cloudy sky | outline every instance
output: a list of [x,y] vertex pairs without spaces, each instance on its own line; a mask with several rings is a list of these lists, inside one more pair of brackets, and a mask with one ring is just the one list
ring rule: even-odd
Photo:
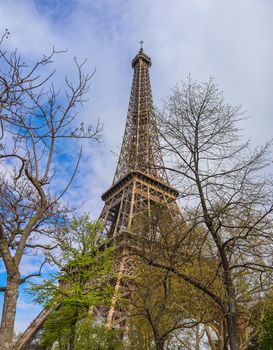
[[[96,67],[96,72],[91,84],[88,101],[79,113],[79,118],[87,124],[96,122],[98,118],[104,123],[104,142],[98,146],[84,144],[84,160],[81,165],[77,178],[67,197],[71,202],[79,204],[94,217],[98,215],[102,206],[100,195],[110,186],[122,138],[128,103],[132,76],[131,61],[139,49],[139,41],[143,39],[145,52],[152,58],[151,78],[155,105],[160,107],[163,98],[170,93],[170,89],[191,73],[195,80],[204,81],[212,75],[230,103],[242,105],[250,119],[244,122],[244,135],[252,138],[253,145],[261,144],[272,136],[273,124],[273,105],[272,101],[273,79],[273,0],[99,0],[0,0],[0,32],[8,28],[11,34],[6,44],[11,49],[16,47],[27,62],[33,62],[44,53],[48,53],[54,44],[56,49],[67,49],[68,53],[58,56],[55,63],[58,70],[56,77],[56,84],[62,86],[63,74],[74,74],[73,57],[77,56],[79,60],[87,59],[86,70],[93,71]],[[39,309],[21,292],[16,324],[16,331],[23,330]],[[23,273],[33,272],[34,264],[32,258],[25,258],[22,268]]]

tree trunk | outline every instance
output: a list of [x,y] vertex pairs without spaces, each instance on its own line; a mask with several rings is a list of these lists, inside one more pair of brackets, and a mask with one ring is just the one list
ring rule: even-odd
[[199,184],[201,196],[201,201],[203,208],[204,219],[207,226],[215,242],[218,249],[220,255],[223,268],[224,281],[225,285],[227,300],[227,304],[228,308],[226,317],[228,336],[228,341],[230,346],[230,350],[239,350],[239,346],[237,326],[237,310],[235,292],[234,286],[229,263],[227,255],[222,243],[221,238],[216,231],[213,226],[211,218],[209,217],[201,187]]
[[[235,292],[233,284],[229,262],[225,249],[220,236],[214,226],[213,221],[209,214],[201,181],[199,175],[199,169],[198,158],[195,152],[194,157],[196,183],[198,190],[200,198],[203,214],[204,221],[210,233],[213,238],[218,250],[220,255],[223,268],[224,280],[227,298],[228,310],[227,315],[225,315],[227,323],[228,341],[230,346],[230,350],[239,350],[239,345],[237,327],[237,308],[236,303]],[[196,140],[198,139],[196,135]]]
[[227,319],[228,339],[230,346],[231,350],[239,350],[239,345],[237,327],[237,314],[235,302],[235,298],[232,298],[232,296],[228,296],[229,311],[228,314]]
[[216,348],[215,343],[210,331],[209,326],[205,324],[205,330],[208,340],[209,344],[211,348],[211,350],[216,350]]
[[76,329],[77,320],[78,312],[76,311],[74,315],[72,322],[71,320],[70,329],[71,333],[70,334],[69,341],[68,350],[74,350],[75,345]]
[[8,278],[5,292],[1,323],[0,332],[0,350],[10,350],[12,347],[13,336],[16,311],[17,300],[19,295],[18,287],[19,287],[20,278],[17,274],[11,278]]
[[68,349],[70,350],[74,350],[75,342],[75,329],[71,330],[71,333],[69,339],[69,344]]
[[156,340],[155,341],[156,345],[156,349],[159,350],[164,350],[165,339],[161,340],[163,339],[158,339]]
[[228,347],[226,339],[226,327],[225,323],[226,324],[224,320],[222,320],[219,328],[219,336],[220,350],[228,350]]
[[199,326],[197,323],[195,331],[195,350],[200,350],[200,343],[201,339]]
[[227,325],[228,341],[231,350],[239,350],[238,330],[237,329],[238,324],[237,321],[237,310],[235,292],[233,285],[233,283],[229,269],[225,269],[225,261],[223,261],[226,288],[228,307],[228,312],[226,316]]

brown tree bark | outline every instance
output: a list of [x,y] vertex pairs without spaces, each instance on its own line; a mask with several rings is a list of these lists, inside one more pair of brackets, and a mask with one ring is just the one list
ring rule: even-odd
[[208,325],[205,325],[205,330],[208,340],[209,344],[211,348],[211,350],[217,350],[215,344],[214,340],[212,336],[209,328]]
[[74,350],[75,346],[76,332],[76,326],[77,322],[78,312],[76,311],[74,316],[71,322],[70,326],[71,332],[69,338],[68,350]]
[[202,338],[202,334],[201,336],[200,331],[199,324],[197,324],[195,328],[195,350],[200,350],[200,343]]
[[16,311],[16,307],[19,294],[18,288],[20,283],[20,277],[18,273],[8,278],[7,285],[5,291],[4,302],[2,316],[2,320],[0,330],[0,350],[11,350],[11,341],[13,337],[15,319]]
[[164,350],[164,346],[165,342],[166,339],[158,338],[160,339],[155,339],[156,349],[159,350]]
[[228,338],[231,350],[239,350],[239,343],[237,327],[237,309],[235,297],[235,291],[233,285],[230,285],[227,289],[228,310],[228,314],[226,318],[227,320]]

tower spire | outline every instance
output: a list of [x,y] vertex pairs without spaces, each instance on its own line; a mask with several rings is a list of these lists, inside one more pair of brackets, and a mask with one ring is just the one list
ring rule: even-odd
[[121,151],[114,178],[113,183],[115,183],[132,171],[138,171],[158,179],[167,183],[167,177],[163,169],[163,161],[159,145],[158,135],[152,97],[149,70],[152,64],[151,58],[143,52],[143,41],[140,41],[141,46],[139,52],[132,61],[132,67],[134,72],[126,124],[124,136]]

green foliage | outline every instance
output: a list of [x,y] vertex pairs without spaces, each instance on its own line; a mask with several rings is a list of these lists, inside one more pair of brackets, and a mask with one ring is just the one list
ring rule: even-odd
[[97,321],[97,324],[93,319],[87,318],[84,321],[78,324],[77,333],[77,340],[75,346],[75,350],[90,350],[88,349],[97,350],[103,350],[107,349],[112,350],[120,350],[124,349],[124,344],[122,339],[123,335],[121,331],[117,329],[113,329],[107,330],[104,325],[100,325]]
[[[84,313],[75,314],[75,309],[68,305],[66,305],[53,314],[46,322],[44,326],[40,342],[45,349],[52,349],[54,346],[54,350],[67,350],[68,346],[73,336],[73,346],[74,350],[103,350],[107,349],[120,350],[125,349],[122,340],[122,333],[118,330],[113,329],[111,330],[106,330],[104,325],[101,325],[91,317]],[[74,322],[77,317],[77,323]]]
[[262,331],[260,343],[260,349],[263,350],[273,350],[273,308],[271,308],[266,311],[264,318],[262,322]]
[[29,292],[37,303],[45,305],[50,305],[57,302],[75,306],[82,308],[101,303],[110,303],[113,293],[113,288],[109,283],[109,277],[113,276],[112,267],[112,262],[113,252],[112,248],[100,249],[96,242],[96,238],[101,226],[98,222],[90,222],[89,216],[85,215],[81,217],[73,219],[69,228],[65,233],[66,235],[60,237],[58,242],[60,249],[58,256],[51,254],[49,258],[59,270],[39,284],[32,283]]
[[73,330],[74,326],[73,322],[75,318],[75,310],[67,304],[51,315],[44,325],[43,330],[41,337],[40,342],[43,347],[47,349],[51,349],[54,344],[56,350],[62,350],[67,349],[67,345],[69,342],[69,338]]
[[[98,337],[92,337],[90,323],[86,324],[86,320],[90,318],[88,314],[92,306],[103,305],[109,306],[112,300],[114,293],[114,288],[109,282],[113,275],[113,249],[108,247],[101,248],[97,244],[98,233],[102,230],[99,222],[91,222],[87,215],[83,215],[82,217],[73,219],[69,227],[56,238],[57,243],[60,248],[58,254],[50,254],[49,259],[58,269],[56,272],[39,284],[32,284],[28,291],[36,302],[48,307],[59,304],[60,308],[50,316],[45,325],[41,340],[46,349],[50,349],[54,344],[54,349],[62,350],[67,348],[74,349],[84,349],[90,348],[90,344],[83,347],[83,344],[89,344],[92,339],[93,343]],[[117,339],[107,332],[102,336],[102,331],[99,331],[103,343]],[[77,345],[80,339],[82,345]],[[92,345],[92,349],[97,347]],[[87,326],[90,328],[86,331]]]
[[130,318],[129,340],[130,343],[128,349],[132,350],[136,349],[141,350],[155,350],[154,336],[152,332],[151,326],[145,317],[141,316],[135,316]]

